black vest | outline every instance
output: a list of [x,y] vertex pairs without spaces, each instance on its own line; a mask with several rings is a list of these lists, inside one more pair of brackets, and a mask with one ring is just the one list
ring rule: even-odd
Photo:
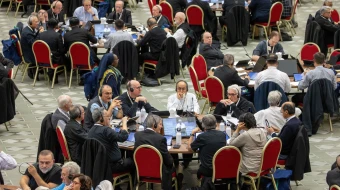
[[[92,117],[91,107],[93,103],[97,103],[100,107],[104,107],[103,106],[100,100],[99,101],[99,96],[97,96],[91,100],[88,105],[85,116],[84,123],[84,128],[89,131],[95,123]],[[111,103],[109,101],[108,106],[109,109]]]

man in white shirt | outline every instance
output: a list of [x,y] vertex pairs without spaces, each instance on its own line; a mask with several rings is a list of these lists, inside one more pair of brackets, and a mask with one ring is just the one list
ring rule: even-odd
[[272,53],[268,55],[267,60],[267,69],[259,73],[258,74],[255,80],[254,90],[255,89],[256,90],[263,82],[267,82],[269,81],[273,82],[277,84],[281,87],[284,92],[289,92],[291,89],[290,80],[287,74],[277,69],[278,65],[278,56],[275,54]]
[[0,170],[11,170],[15,168],[16,168],[17,164],[16,160],[10,155],[9,155],[2,151],[0,151]]
[[100,19],[98,17],[98,13],[97,9],[91,6],[92,3],[91,0],[83,0],[83,6],[76,8],[73,14],[73,17],[77,17],[79,19],[80,23],[80,25],[83,25],[87,23],[89,21],[96,20]]
[[186,81],[182,80],[181,80],[176,83],[176,93],[168,97],[167,110],[171,111],[169,110],[173,109],[178,111],[189,112],[193,112],[196,114],[200,113],[199,112],[199,104],[198,104],[196,96],[192,93],[189,93],[188,90],[188,85]]
[[174,19],[174,23],[177,27],[177,29],[175,33],[173,34],[171,34],[169,29],[168,28],[164,28],[164,29],[167,33],[167,38],[172,37],[174,37],[176,40],[179,48],[183,48],[182,47],[185,41],[186,36],[190,29],[189,25],[185,22],[186,18],[185,14],[182,12],[177,12]]

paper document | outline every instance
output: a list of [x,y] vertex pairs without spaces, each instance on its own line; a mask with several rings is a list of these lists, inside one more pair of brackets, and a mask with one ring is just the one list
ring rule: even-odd
[[250,80],[248,84],[249,85],[255,85],[255,80]]

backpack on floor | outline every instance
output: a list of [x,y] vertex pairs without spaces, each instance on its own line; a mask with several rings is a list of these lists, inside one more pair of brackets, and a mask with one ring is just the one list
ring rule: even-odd
[[85,98],[89,101],[95,97],[96,96],[97,96],[98,89],[97,84],[98,67],[95,67],[93,70],[84,74],[83,74],[82,78],[84,82],[84,88]]

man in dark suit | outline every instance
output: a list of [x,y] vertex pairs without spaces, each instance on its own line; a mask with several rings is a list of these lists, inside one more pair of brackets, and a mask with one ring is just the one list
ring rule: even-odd
[[152,9],[152,14],[154,19],[155,18],[157,23],[159,27],[164,28],[170,28],[171,25],[167,17],[161,14],[162,12],[162,7],[159,5],[154,5]]
[[125,24],[130,25],[132,25],[132,22],[131,11],[124,9],[124,2],[120,0],[119,0],[115,2],[115,11],[111,12],[107,18],[109,19],[113,19],[114,20],[119,19],[123,20]]
[[78,18],[74,17],[73,16],[70,20],[70,25],[72,28],[72,30],[68,32],[64,35],[64,40],[65,50],[68,51],[73,42],[81,42],[87,45],[90,50],[91,56],[91,65],[95,63],[100,63],[100,61],[98,57],[96,55],[94,51],[90,46],[89,41],[95,44],[96,44],[98,40],[87,31],[86,29],[80,28],[79,27],[80,22]]
[[326,181],[330,188],[332,185],[336,185],[340,186],[340,155],[339,155],[336,157],[335,168],[329,171],[328,172],[327,174]]
[[75,162],[79,165],[81,165],[82,149],[83,144],[87,138],[87,133],[86,129],[82,126],[81,122],[84,120],[84,116],[85,112],[83,107],[79,105],[72,106],[69,112],[70,114],[70,120],[65,127],[64,132],[65,137],[67,142],[70,154],[71,160]]
[[65,125],[70,119],[69,111],[73,104],[72,105],[72,100],[70,96],[66,95],[60,95],[57,100],[58,104],[58,108],[56,110],[53,114],[51,120],[53,128],[54,128],[55,130],[59,120],[60,120],[64,121]]
[[[197,0],[192,0],[187,6],[193,5],[197,5],[202,9],[204,14],[204,18],[205,30],[211,32],[214,39],[218,40],[217,35],[216,37],[217,29],[217,18],[211,9],[208,2],[207,1]],[[197,33],[198,33],[196,27],[192,27],[193,30]]]
[[58,0],[54,1],[51,5],[51,7],[48,11],[47,9],[48,17],[49,20],[53,18],[57,20],[59,24],[60,21],[61,22],[64,24],[65,24],[64,16],[64,12],[62,11],[62,7],[63,5],[61,1]]
[[320,26],[324,31],[324,35],[325,43],[328,44],[334,44],[334,35],[336,31],[340,29],[340,25],[339,27],[338,23],[334,23],[331,18],[331,8],[326,6],[323,6],[320,10],[320,15],[316,17],[315,16],[315,20]]
[[199,52],[205,59],[207,66],[207,70],[210,70],[211,67],[214,67],[219,66],[223,64],[223,60],[224,56],[222,52],[217,48],[212,45],[212,36],[210,32],[204,32],[202,36],[203,36],[203,43],[200,44],[199,48]]
[[185,0],[167,0],[167,1],[171,6],[173,10],[173,16],[175,16],[177,12],[184,12],[184,11],[187,6],[187,1]]
[[[39,22],[39,20],[37,16],[33,15],[28,18],[28,26],[25,27],[22,31],[20,43],[21,43],[22,51],[22,52],[24,56],[25,62],[32,64],[30,65],[35,65],[35,58],[32,50],[32,46],[37,37],[39,33],[44,31],[44,28],[42,27],[38,28]],[[28,75],[29,77],[33,79],[33,74],[32,70],[29,70]]]
[[[173,166],[173,159],[169,152],[168,153],[166,138],[160,134],[161,130],[163,126],[162,124],[162,120],[159,116],[155,115],[149,115],[145,123],[147,123],[146,124],[147,129],[141,132],[135,133],[135,146],[134,144],[135,151],[138,146],[146,144],[154,147],[161,153],[163,161],[162,174],[162,184],[161,182],[162,189],[167,190],[171,190],[172,188],[172,174],[176,171],[174,167]],[[180,189],[182,181],[182,174],[181,177],[178,177],[178,184],[179,188],[177,189]]]
[[[48,24],[48,30],[39,34],[37,38],[37,40],[41,40],[45,42],[49,45],[52,55],[52,63],[55,64],[64,64],[64,58],[65,52],[61,34],[55,31],[56,28],[57,30],[58,25],[58,21],[53,18],[48,21],[47,26]],[[51,81],[52,80],[54,71],[50,69],[49,68],[48,75]],[[56,84],[58,80],[58,75],[56,75]]]
[[282,116],[286,119],[286,123],[282,128],[279,134],[278,135],[273,131],[279,131],[279,128],[275,126],[270,126],[267,130],[269,135],[270,133],[272,137],[277,137],[281,138],[282,146],[280,154],[279,159],[287,159],[290,154],[292,148],[295,141],[296,135],[297,135],[299,131],[299,127],[302,123],[295,115],[295,108],[294,103],[290,102],[286,102],[281,106],[281,110]]

